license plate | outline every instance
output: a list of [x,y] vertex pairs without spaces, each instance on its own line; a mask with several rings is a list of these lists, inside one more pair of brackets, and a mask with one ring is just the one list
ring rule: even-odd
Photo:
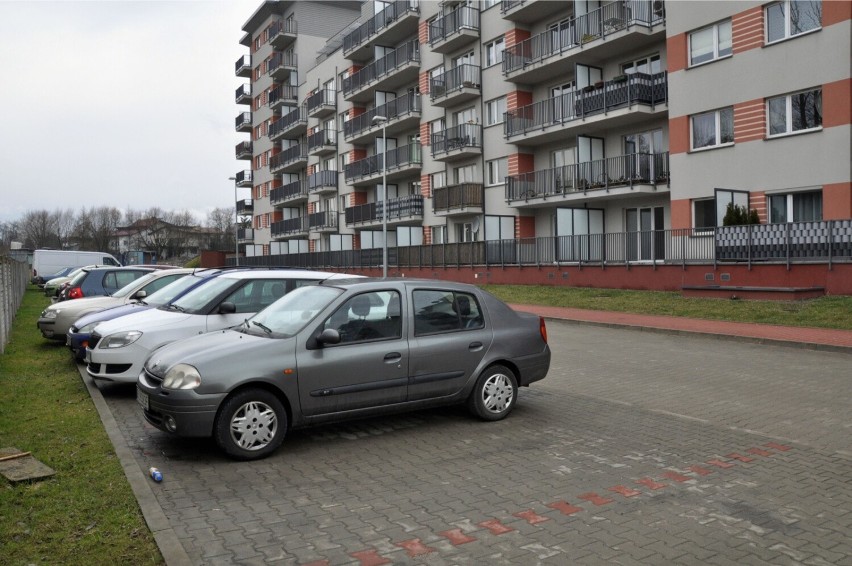
[[137,401],[145,410],[149,410],[149,394],[145,393],[138,389],[137,390]]

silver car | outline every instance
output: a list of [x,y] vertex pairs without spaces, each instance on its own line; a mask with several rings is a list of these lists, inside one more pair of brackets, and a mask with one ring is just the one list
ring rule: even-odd
[[137,397],[147,421],[165,432],[188,437],[213,437],[221,449],[238,460],[266,457],[281,444],[288,429],[356,417],[465,402],[474,414],[485,420],[500,420],[509,414],[517,401],[517,388],[545,378],[551,357],[544,320],[537,316],[516,312],[492,295],[472,285],[428,280],[398,279],[329,280],[293,291],[234,329],[184,339],[157,350],[147,360],[137,383]]

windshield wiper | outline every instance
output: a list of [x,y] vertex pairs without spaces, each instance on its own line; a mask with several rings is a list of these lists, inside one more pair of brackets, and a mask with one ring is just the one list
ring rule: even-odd
[[170,304],[165,307],[165,308],[169,310],[176,310],[180,312],[185,312],[185,309],[175,304]]
[[273,332],[270,328],[263,324],[259,322],[255,321],[251,321],[252,323],[253,324],[261,328],[268,334],[272,334]]

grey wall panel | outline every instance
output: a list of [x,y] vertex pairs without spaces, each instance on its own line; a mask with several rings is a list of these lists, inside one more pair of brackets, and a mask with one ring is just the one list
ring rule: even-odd
[[761,5],[765,2],[755,1],[710,0],[688,1],[674,1],[668,0],[666,4],[666,36],[672,36],[688,32],[753,8]]

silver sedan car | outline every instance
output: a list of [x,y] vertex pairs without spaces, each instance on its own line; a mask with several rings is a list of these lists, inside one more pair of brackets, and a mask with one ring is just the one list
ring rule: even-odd
[[157,350],[148,358],[137,383],[137,398],[149,423],[173,435],[213,438],[230,457],[247,460],[267,456],[281,444],[288,429],[363,416],[463,403],[478,417],[492,421],[507,417],[516,403],[518,389],[546,377],[551,357],[543,318],[513,310],[500,300],[475,286],[448,282],[399,278],[387,279],[331,280],[292,291],[236,328],[184,339]]

